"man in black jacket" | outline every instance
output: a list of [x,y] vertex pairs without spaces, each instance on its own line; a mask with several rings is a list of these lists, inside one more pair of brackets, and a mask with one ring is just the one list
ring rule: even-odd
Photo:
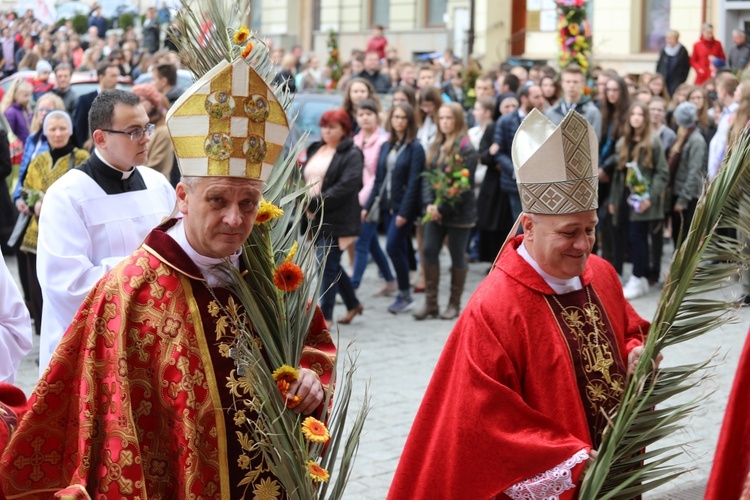
[[750,45],[747,41],[747,34],[743,31],[739,29],[732,30],[732,39],[734,46],[730,49],[727,62],[732,72],[744,70],[750,60]]
[[386,75],[380,72],[380,60],[377,52],[367,52],[365,56],[364,65],[364,70],[356,76],[368,80],[374,87],[377,93],[387,93],[391,86],[390,78]]
[[73,118],[74,126],[74,136],[77,146],[83,148],[90,137],[89,124],[89,120],[88,116],[93,102],[100,92],[113,89],[116,87],[120,73],[119,67],[116,63],[106,62],[100,64],[97,68],[97,72],[99,83],[99,89],[90,93],[81,95],[78,100],[78,105],[76,106]]
[[665,36],[666,43],[660,54],[657,65],[656,71],[664,77],[669,95],[672,96],[677,87],[683,83],[687,78],[690,68],[690,59],[686,48],[678,42],[679,38],[679,33],[674,30],[669,30]]
[[520,196],[518,190],[513,162],[511,155],[511,148],[515,134],[524,118],[535,108],[539,110],[543,109],[544,99],[539,85],[532,85],[522,89],[519,95],[520,107],[514,112],[501,117],[496,124],[494,142],[489,153],[494,153],[501,170],[500,183],[501,191],[508,195],[513,219],[517,219],[522,210]]

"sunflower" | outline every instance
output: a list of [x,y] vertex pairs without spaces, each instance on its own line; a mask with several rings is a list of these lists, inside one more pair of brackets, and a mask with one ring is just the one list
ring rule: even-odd
[[298,370],[288,365],[282,365],[281,367],[275,370],[272,374],[274,381],[285,380],[291,382],[299,378],[299,374]]
[[326,443],[330,438],[328,429],[323,423],[313,417],[307,417],[302,424],[302,432],[306,439],[312,442],[319,443]]
[[284,262],[276,268],[273,279],[275,286],[279,289],[286,292],[291,292],[297,289],[301,284],[304,278],[303,273],[299,266],[291,262]]
[[328,482],[330,476],[328,471],[319,466],[318,463],[312,460],[307,461],[308,472],[313,481],[318,482]]
[[234,44],[241,45],[247,41],[250,35],[249,29],[244,25],[243,25],[234,33],[233,38]]
[[244,48],[241,54],[242,58],[247,58],[250,54],[254,47],[253,43],[247,43],[247,44]]
[[268,221],[279,217],[283,215],[283,210],[276,206],[271,203],[269,203],[262,199],[255,222],[255,225],[259,225],[264,223]]

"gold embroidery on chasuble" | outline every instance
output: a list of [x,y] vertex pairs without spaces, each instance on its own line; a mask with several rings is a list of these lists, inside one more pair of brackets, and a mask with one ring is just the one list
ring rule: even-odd
[[[229,449],[237,452],[230,457],[237,457],[229,466],[237,471],[232,475],[238,497],[256,500],[274,500],[282,498],[281,485],[272,474],[259,446],[254,440],[252,434],[252,426],[256,424],[258,416],[255,410],[258,406],[251,379],[237,367],[239,344],[243,341],[241,332],[236,325],[244,325],[245,331],[252,331],[252,327],[242,307],[228,292],[223,300],[216,297],[207,304],[204,317],[208,317],[214,322],[215,348],[212,354],[215,360],[215,366],[221,364],[224,368],[226,384],[222,398],[225,403],[228,427],[234,424],[234,431],[228,431]],[[259,339],[255,336],[252,341],[262,349]]]
[[607,424],[607,418],[618,406],[625,387],[626,377],[626,368],[620,354],[611,324],[597,296],[592,288],[588,286],[581,290],[565,294],[545,297],[563,336],[567,342],[591,436],[595,448],[599,446],[602,433]]

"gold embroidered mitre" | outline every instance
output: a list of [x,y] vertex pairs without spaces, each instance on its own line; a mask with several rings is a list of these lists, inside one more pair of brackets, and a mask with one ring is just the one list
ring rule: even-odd
[[166,119],[182,176],[224,176],[266,180],[281,153],[289,131],[287,116],[269,86],[244,58],[237,58],[230,64],[224,60],[192,85],[171,108]]
[[567,214],[598,209],[598,142],[596,134],[591,125],[577,112],[571,110],[557,127],[538,110],[533,109],[522,122],[515,135],[512,147],[512,157],[523,211],[527,213],[544,214]]

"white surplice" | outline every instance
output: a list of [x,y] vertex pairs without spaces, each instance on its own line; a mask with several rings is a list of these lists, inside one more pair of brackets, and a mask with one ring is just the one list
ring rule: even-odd
[[87,174],[79,170],[71,170],[54,183],[46,193],[39,223],[39,235],[37,252],[37,271],[43,294],[42,326],[40,344],[40,377],[46,368],[54,351],[89,291],[102,276],[138,248],[149,232],[173,212],[176,202],[176,196],[173,188],[161,173],[146,167],[136,167],[144,180],[147,189],[109,195]]
[[13,384],[21,359],[32,349],[32,331],[30,317],[22,296],[1,255],[0,256],[0,382]]

